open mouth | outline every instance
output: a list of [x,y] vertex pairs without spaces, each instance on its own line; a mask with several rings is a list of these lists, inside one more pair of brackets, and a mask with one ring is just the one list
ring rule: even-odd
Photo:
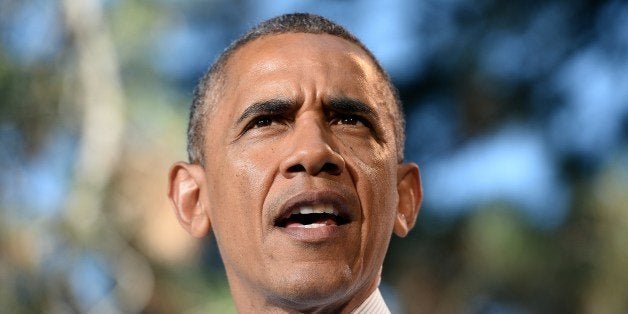
[[295,207],[285,215],[276,220],[275,226],[285,228],[315,228],[327,226],[337,226],[346,224],[350,222],[348,216],[342,213],[332,204],[311,204],[309,205],[300,205]]

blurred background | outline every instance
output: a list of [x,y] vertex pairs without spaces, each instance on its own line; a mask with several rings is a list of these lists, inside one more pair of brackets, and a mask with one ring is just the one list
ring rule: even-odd
[[322,14],[344,25],[366,43],[390,73],[403,98],[407,119],[407,157],[421,166],[425,197],[418,224],[407,239],[393,239],[384,267],[382,291],[394,313],[628,313],[628,2],[619,1],[552,0],[532,1],[393,0],[389,1],[246,1],[0,0],[0,313],[221,313],[234,311],[219,256],[211,239],[197,240],[182,232],[166,199],[166,175],[171,162],[185,159],[185,127],[192,91],[199,77],[228,43],[257,22],[284,12],[304,11]]

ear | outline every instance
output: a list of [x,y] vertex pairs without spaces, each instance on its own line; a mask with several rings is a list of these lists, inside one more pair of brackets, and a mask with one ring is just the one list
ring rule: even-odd
[[405,237],[415,224],[419,211],[422,199],[422,191],[419,170],[418,166],[413,163],[398,164],[398,179],[397,190],[399,198],[397,208],[397,215],[394,224],[393,230],[396,235],[400,237]]
[[204,170],[200,165],[181,162],[177,162],[170,168],[169,175],[169,181],[168,196],[170,199],[174,210],[179,222],[188,233],[195,237],[200,238],[206,235],[210,229],[210,221],[208,213],[208,199],[202,195],[206,195],[204,189],[206,180]]

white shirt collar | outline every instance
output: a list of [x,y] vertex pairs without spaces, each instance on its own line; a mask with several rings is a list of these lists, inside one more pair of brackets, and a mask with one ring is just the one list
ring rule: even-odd
[[379,290],[380,289],[375,289],[371,294],[361,305],[351,312],[353,314],[389,314],[391,313],[386,304]]

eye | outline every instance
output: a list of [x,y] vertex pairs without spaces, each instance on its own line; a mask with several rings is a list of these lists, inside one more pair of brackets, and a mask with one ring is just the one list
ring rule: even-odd
[[285,122],[285,118],[281,116],[277,115],[265,115],[254,118],[246,125],[244,131],[247,131],[251,129],[259,129],[272,126],[273,125],[277,124],[281,124]]
[[267,117],[261,117],[256,119],[252,121],[251,128],[259,128],[269,126],[274,122],[273,118],[269,117],[265,116]]
[[368,122],[362,117],[355,115],[339,115],[335,117],[334,117],[331,122],[332,124],[345,125],[365,126],[369,126]]

